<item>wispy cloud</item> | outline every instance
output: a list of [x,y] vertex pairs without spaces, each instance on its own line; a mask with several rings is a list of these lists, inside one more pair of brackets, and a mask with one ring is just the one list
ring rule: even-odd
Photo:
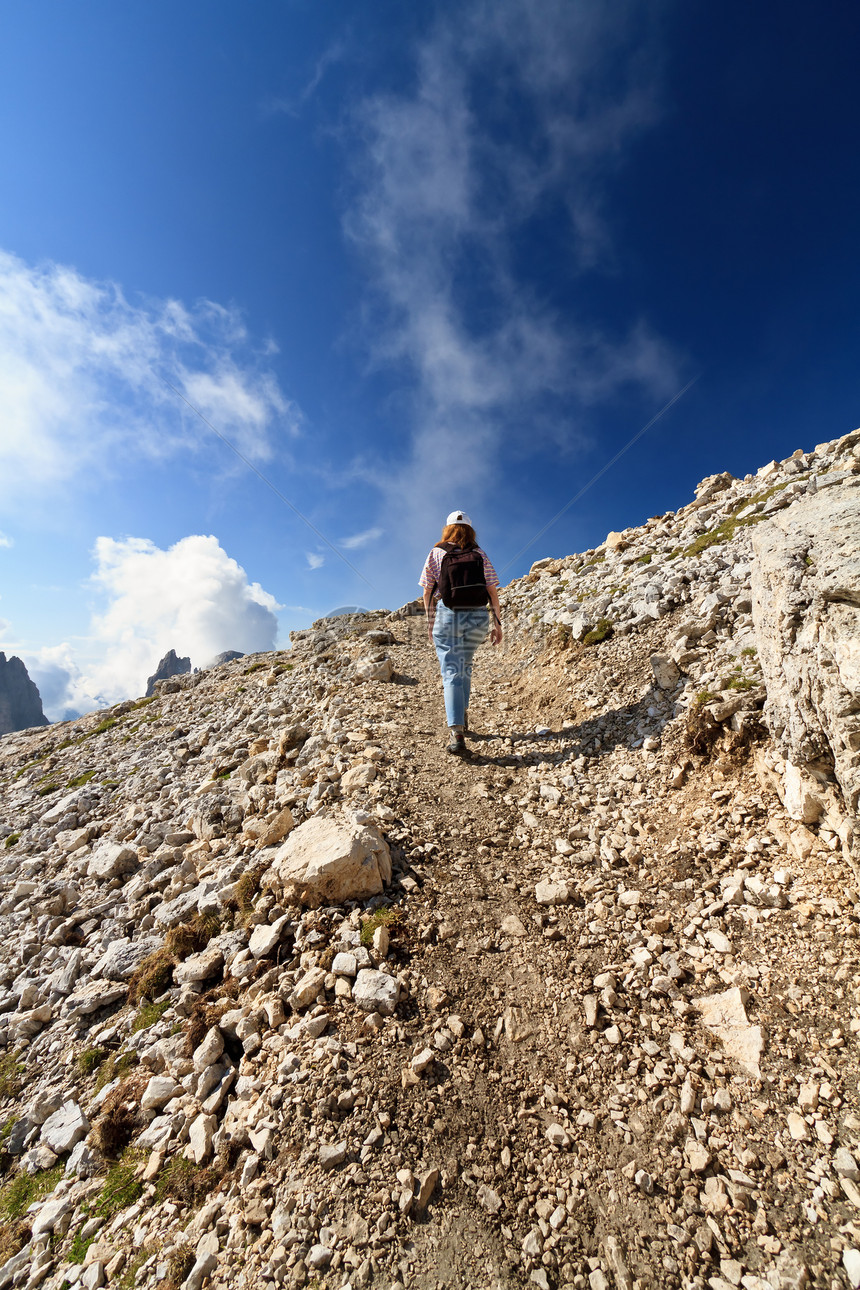
[[325,556],[322,554],[310,552],[305,552],[308,563],[308,567],[312,570],[316,570],[322,567],[325,562]]
[[584,269],[614,272],[611,226],[602,213],[606,187],[631,142],[656,119],[656,64],[641,10],[623,0],[610,8],[549,0],[475,0],[445,13],[416,50],[414,79],[409,89],[370,97],[359,109],[355,199],[345,219],[346,232],[368,265],[374,293],[362,322],[374,364],[401,372],[412,394],[411,448],[399,468],[363,461],[358,470],[379,488],[407,527],[426,529],[428,518],[450,510],[450,489],[439,461],[457,462],[457,505],[489,494],[502,454],[553,447],[566,453],[587,440],[590,408],[630,387],[659,398],[678,386],[680,359],[643,318],[611,330],[590,315],[585,291],[562,311],[552,302],[546,277],[521,261],[520,246],[531,221],[551,217],[558,232],[558,276],[572,283]]
[[361,548],[376,540],[383,535],[384,531],[381,527],[374,527],[345,538],[340,539],[336,544],[348,550],[352,550]]
[[0,251],[0,477],[15,479],[17,498],[44,491],[84,470],[104,472],[143,458],[166,458],[201,446],[199,426],[164,383],[164,377],[198,406],[251,460],[266,461],[280,435],[295,435],[302,421],[299,409],[283,394],[262,353],[252,344],[239,311],[204,300],[189,307],[175,300],[129,301],[117,283],[89,281],[70,267],[50,263],[35,267]]
[[0,532],[0,549],[7,548],[5,549],[11,548],[14,544],[13,539],[1,531]]
[[307,102],[312,98],[331,67],[343,61],[346,56],[349,45],[345,39],[338,39],[326,48],[317,60],[309,79],[295,95],[275,95],[268,98],[262,105],[263,114],[267,116],[282,114],[297,117]]

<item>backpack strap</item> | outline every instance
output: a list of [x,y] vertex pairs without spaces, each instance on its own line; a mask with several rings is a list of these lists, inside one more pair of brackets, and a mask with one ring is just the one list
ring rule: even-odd
[[[447,554],[448,554],[461,549],[455,544],[448,542],[439,542],[434,549],[441,549]],[[434,584],[431,590],[431,599],[438,589],[438,579]]]

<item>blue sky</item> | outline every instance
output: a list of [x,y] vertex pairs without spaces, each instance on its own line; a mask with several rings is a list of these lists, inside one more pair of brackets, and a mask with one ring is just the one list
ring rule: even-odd
[[[25,658],[53,716],[136,693],[168,647],[202,662],[222,648],[265,649],[339,604],[398,605],[414,595],[421,562],[449,509],[466,507],[495,562],[517,577],[537,558],[595,546],[608,532],[685,503],[698,479],[723,468],[741,474],[857,426],[858,258],[860,12],[855,5],[619,3],[573,0],[475,0],[408,6],[394,0],[110,2],[0,3],[0,648]],[[695,384],[542,539],[517,558],[534,533],[694,376]],[[311,522],[312,530],[251,467]]]

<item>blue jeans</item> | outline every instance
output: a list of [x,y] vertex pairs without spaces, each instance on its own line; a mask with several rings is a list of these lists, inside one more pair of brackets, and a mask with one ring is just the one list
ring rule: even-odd
[[447,722],[449,726],[463,726],[465,712],[469,705],[473,657],[478,648],[485,641],[489,631],[489,610],[485,608],[451,610],[440,601],[437,606],[433,634],[433,640],[441,668]]

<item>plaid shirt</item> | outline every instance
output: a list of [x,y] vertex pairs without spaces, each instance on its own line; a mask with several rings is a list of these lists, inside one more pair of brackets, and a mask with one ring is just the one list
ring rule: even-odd
[[[430,552],[421,573],[419,584],[424,590],[431,590],[438,584],[442,560],[447,552],[436,546]],[[485,552],[480,548],[475,548],[483,558],[484,574],[487,587],[498,589],[500,585],[498,576],[491,562]]]

